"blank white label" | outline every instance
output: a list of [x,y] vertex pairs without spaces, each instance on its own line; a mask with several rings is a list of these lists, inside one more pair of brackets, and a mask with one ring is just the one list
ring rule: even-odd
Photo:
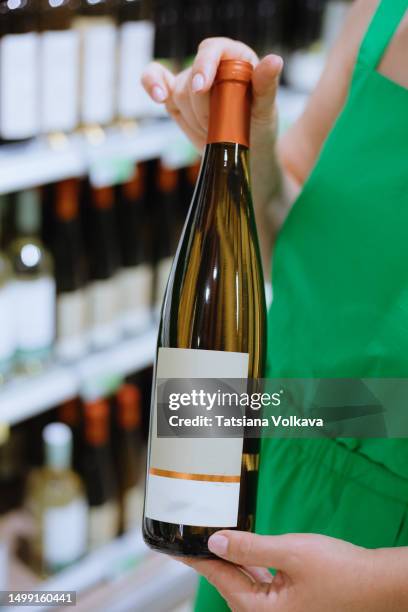
[[45,277],[33,280],[16,280],[13,284],[15,313],[16,317],[17,344],[20,351],[33,351],[45,349],[52,345],[55,337],[55,282],[53,278],[48,277]]
[[41,78],[40,82],[41,90],[41,127],[44,132],[61,131],[71,131],[76,127],[78,118],[78,89],[79,67],[79,34],[74,29],[56,32],[46,32],[41,36],[40,53]]
[[[150,451],[146,495],[146,517],[156,520],[174,524],[208,527],[237,527],[243,438],[157,438],[157,413],[155,400],[150,436]],[[159,348],[156,370],[158,379],[179,378],[247,378],[249,354],[218,351],[186,349]],[[216,482],[209,480],[215,476],[220,476]],[[159,474],[172,472],[172,477]],[[197,474],[201,480],[196,479]]]
[[85,124],[107,124],[114,118],[115,69],[116,47],[116,31],[113,23],[93,23],[82,29],[82,86],[81,90],[82,98],[81,102],[82,120]]
[[120,332],[118,320],[118,308],[119,304],[118,297],[118,291],[116,278],[112,278],[104,280],[95,281],[90,284],[87,291],[88,295],[88,304],[90,320],[90,337],[92,345],[96,348],[102,348],[116,342],[120,336]]
[[143,71],[147,65],[152,59],[153,55],[154,33],[154,27],[152,23],[148,21],[140,21],[136,22],[128,22],[123,24],[120,31],[120,52],[119,75],[119,92],[118,96],[119,114],[125,118],[131,118],[145,115],[150,107],[149,98],[141,83],[141,78]]
[[7,35],[0,39],[0,134],[5,139],[22,139],[32,137],[37,133],[39,128],[37,102],[37,88],[39,80],[37,71],[38,61],[37,53],[38,49],[38,36],[34,33]]
[[85,499],[80,498],[64,506],[51,508],[46,511],[44,516],[43,531],[43,542],[44,558],[48,566],[61,567],[69,564],[77,560],[86,552],[87,540],[87,515],[88,511]]
[[92,550],[110,541],[117,536],[119,525],[119,509],[116,501],[109,501],[100,506],[90,507],[89,512],[89,548]]
[[151,265],[147,264],[143,264],[136,266],[122,269],[118,275],[118,279],[121,301],[120,299],[121,320],[124,331],[130,333],[138,333],[144,331],[148,326],[151,321],[152,296],[153,282],[153,270]]
[[85,290],[77,290],[72,292],[63,293],[58,296],[57,303],[57,353],[60,358],[64,360],[73,360],[83,356],[87,348],[87,344],[85,335],[87,323],[87,304]]

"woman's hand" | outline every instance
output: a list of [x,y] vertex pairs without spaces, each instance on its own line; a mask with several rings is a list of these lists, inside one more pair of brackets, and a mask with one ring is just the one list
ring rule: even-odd
[[[377,551],[361,548],[338,539],[312,534],[291,534],[279,536],[262,536],[236,531],[220,531],[209,539],[209,549],[225,561],[213,561],[189,559],[184,561],[204,576],[215,586],[234,612],[395,612],[403,609],[393,605],[392,598],[381,585],[384,574],[384,564],[379,562]],[[274,568],[278,570],[274,578],[266,568]]]
[[206,141],[208,126],[209,91],[213,83],[221,59],[236,59],[248,61],[254,66],[253,83],[252,131],[251,140],[261,140],[266,130],[275,125],[275,98],[279,77],[284,62],[278,55],[269,55],[260,61],[254,51],[243,43],[226,38],[207,38],[200,45],[193,66],[177,75],[173,75],[168,69],[156,62],[150,64],[144,73],[142,81],[147,92],[157,103],[165,103],[169,113],[199,150],[203,149]]

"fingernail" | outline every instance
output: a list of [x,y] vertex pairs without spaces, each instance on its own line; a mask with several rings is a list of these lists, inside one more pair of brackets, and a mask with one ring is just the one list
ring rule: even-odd
[[228,545],[228,539],[224,536],[215,534],[211,536],[208,542],[208,547],[211,552],[220,556],[225,555],[227,551]]
[[197,92],[203,89],[204,85],[204,78],[202,74],[201,73],[197,73],[193,78],[192,82],[192,86],[193,92]]
[[156,102],[163,102],[166,98],[166,94],[162,87],[155,85],[152,90],[152,96]]

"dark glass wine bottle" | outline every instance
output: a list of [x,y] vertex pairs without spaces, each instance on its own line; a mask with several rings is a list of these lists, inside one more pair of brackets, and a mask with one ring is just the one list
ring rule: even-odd
[[114,456],[120,496],[121,514],[121,531],[127,531],[140,526],[143,512],[143,479],[145,464],[144,447],[141,435],[141,393],[139,388],[129,383],[124,383],[116,393],[116,428]]
[[76,179],[69,179],[59,182],[55,187],[55,224],[53,234],[53,252],[55,264],[55,272],[57,288],[57,338],[56,353],[61,360],[71,362],[83,357],[87,349],[87,305],[85,287],[87,278],[84,246],[81,233],[79,200],[80,192],[80,182]]
[[[264,284],[250,190],[248,156],[252,66],[245,62],[225,59],[220,64],[211,94],[208,141],[197,185],[167,286],[160,323],[154,379],[183,378],[262,378],[265,358],[266,324]],[[207,545],[209,536],[220,528],[250,530],[253,526],[256,476],[258,460],[257,445],[242,438],[162,438],[157,436],[156,383],[153,388],[143,532],[145,540],[152,548],[175,555],[210,557]]]
[[110,541],[118,534],[119,526],[119,510],[117,489],[110,446],[109,415],[109,405],[105,399],[86,402],[84,408],[84,446],[82,471],[86,488],[89,506],[89,548],[92,550]]

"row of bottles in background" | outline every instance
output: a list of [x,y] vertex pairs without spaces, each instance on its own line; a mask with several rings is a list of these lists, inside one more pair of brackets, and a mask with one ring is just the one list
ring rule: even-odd
[[345,5],[347,0],[227,0],[220,2],[211,0],[5,0],[0,3],[0,139],[5,141],[25,139],[40,134],[71,132],[80,126],[90,128],[109,125],[118,120],[133,120],[156,114],[158,109],[143,91],[140,81],[142,70],[152,58],[166,59],[174,69],[181,69],[196,52],[199,42],[208,36],[227,36],[248,42],[261,55],[273,51],[303,48],[319,38],[325,5]]
[[37,572],[44,575],[56,572],[75,562],[86,553],[106,544],[119,534],[140,526],[143,506],[145,458],[145,443],[142,425],[145,418],[143,407],[147,397],[147,390],[132,381],[122,382],[107,398],[90,396],[69,401],[48,413],[13,428],[7,440],[0,444],[0,515],[24,507],[26,524],[17,547],[19,556]]
[[71,179],[36,190],[23,191],[3,198],[3,227],[0,257],[0,318],[3,323],[0,330],[0,373],[4,380],[11,372],[36,373],[52,358],[54,346],[58,359],[68,362],[81,358],[87,351],[106,348],[125,336],[135,335],[147,329],[160,309],[170,267],[198,171],[197,165],[181,170],[168,169],[159,161],[140,163],[125,182],[114,187],[92,187],[89,182]]

